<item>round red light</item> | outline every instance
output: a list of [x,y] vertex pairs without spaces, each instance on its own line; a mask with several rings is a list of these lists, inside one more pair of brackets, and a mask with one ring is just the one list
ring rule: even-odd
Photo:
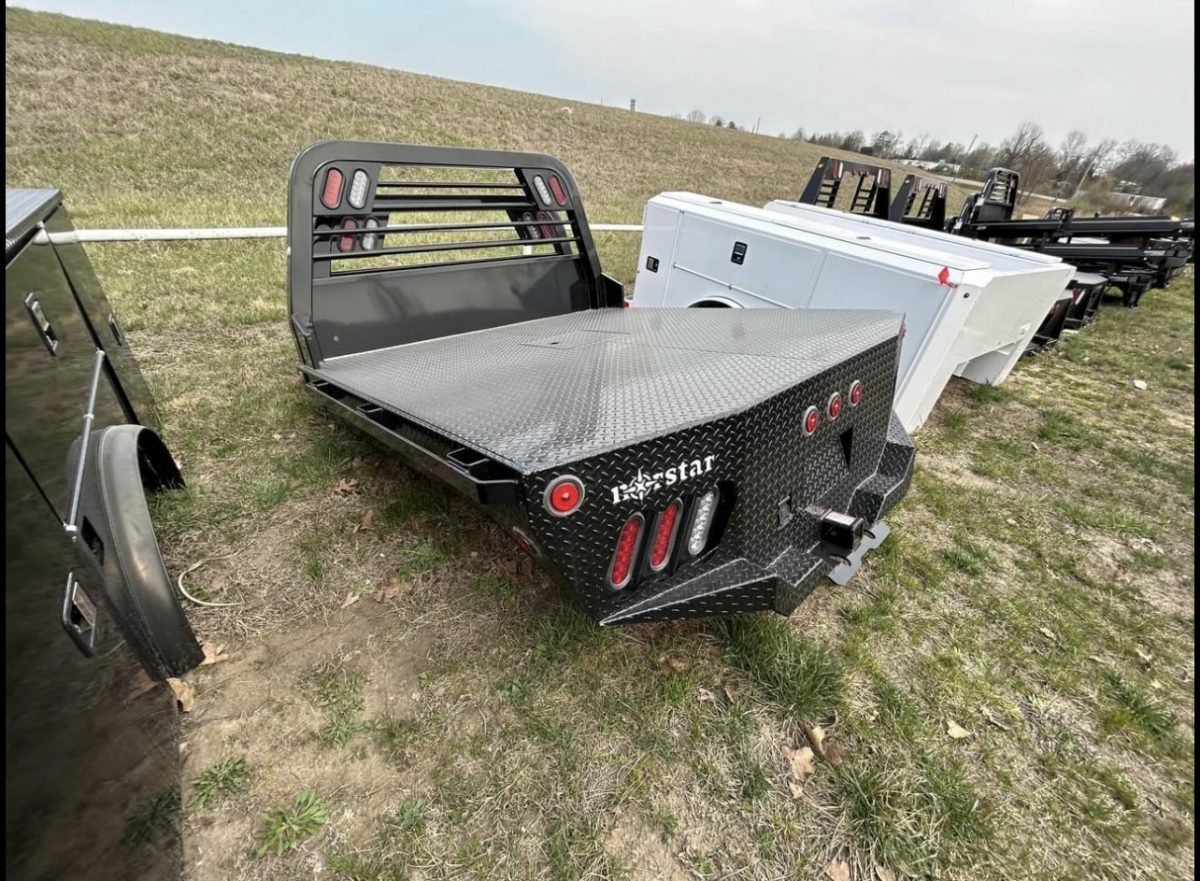
[[813,435],[819,426],[820,417],[819,410],[815,407],[810,407],[806,413],[804,419],[804,430],[806,435]]
[[532,557],[536,557],[540,556],[538,549],[533,540],[517,527],[512,527],[512,533],[515,541],[519,549],[523,552]]
[[863,384],[859,381],[855,381],[852,385],[850,390],[849,401],[852,407],[856,407],[862,400],[864,392]]
[[839,393],[834,393],[831,397],[828,403],[827,410],[828,415],[831,420],[836,420],[840,415],[844,406],[843,396]]
[[584,486],[576,477],[561,477],[554,481],[548,486],[544,497],[545,505],[551,514],[558,516],[567,516],[579,509],[584,497]]

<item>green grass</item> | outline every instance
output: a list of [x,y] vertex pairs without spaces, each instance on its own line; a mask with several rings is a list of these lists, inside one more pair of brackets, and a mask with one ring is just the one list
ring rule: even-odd
[[241,797],[248,789],[252,773],[243,756],[232,756],[217,761],[192,781],[192,794],[188,805],[195,810],[210,810],[225,802],[234,801]]
[[[167,441],[181,460],[189,489],[154,500],[156,525],[173,569],[206,560],[188,579],[195,592],[236,607],[189,610],[200,632],[232,645],[187,736],[211,755],[244,755],[244,773],[225,758],[193,779],[188,833],[207,855],[196,881],[236,876],[258,805],[244,790],[253,766],[254,793],[315,792],[271,810],[252,846],[286,858],[254,862],[254,879],[292,879],[301,869],[286,853],[333,826],[307,847],[337,880],[396,881],[422,873],[441,879],[637,878],[677,872],[709,878],[820,878],[833,856],[847,857],[864,878],[876,863],[906,877],[974,881],[1182,877],[1191,870],[1194,829],[1194,283],[1188,275],[1132,313],[1106,304],[1096,325],[1021,365],[1001,388],[955,383],[918,439],[917,476],[886,543],[848,589],[821,588],[788,620],[766,615],[602,631],[539,575],[474,508],[312,408],[294,383],[280,242],[95,245],[88,250],[161,405]],[[7,9],[6,179],[10,185],[59,185],[80,226],[282,224],[287,164],[307,141],[332,136],[539,150],[560,156],[575,172],[593,221],[637,222],[646,199],[662,190],[692,189],[754,205],[793,194],[817,156],[810,146],[532,95],[353,65],[336,64]],[[791,797],[783,749],[803,744],[803,724],[822,724],[846,754],[837,765],[821,760],[801,799]],[[126,846],[150,846],[179,814],[178,792],[125,810]],[[638,237],[597,235],[605,269],[631,283]],[[316,790],[346,806],[335,822]],[[242,705],[241,691],[261,682],[271,686]],[[369,598],[391,584],[403,589],[384,603]],[[220,850],[233,829],[242,852]],[[340,480],[357,480],[354,493],[333,492]],[[949,738],[950,721],[972,736]],[[372,510],[374,529],[355,529]]]
[[322,672],[317,676],[314,686],[314,705],[327,714],[327,721],[317,730],[317,738],[322,747],[328,749],[339,749],[347,746],[356,734],[368,727],[361,717],[364,707],[361,683],[356,675],[335,664],[332,669]]
[[301,846],[305,840],[316,835],[326,823],[330,806],[329,802],[319,797],[315,791],[310,789],[299,793],[291,803],[277,807],[260,815],[260,827],[255,831],[253,837],[258,846],[254,855],[260,859],[269,855],[281,857]]

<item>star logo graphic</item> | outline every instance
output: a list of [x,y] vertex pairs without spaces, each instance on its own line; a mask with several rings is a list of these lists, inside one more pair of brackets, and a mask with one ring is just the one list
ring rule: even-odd
[[659,487],[658,481],[652,479],[646,476],[640,468],[637,474],[633,481],[632,481],[624,487],[626,496],[640,501],[645,499],[652,492]]

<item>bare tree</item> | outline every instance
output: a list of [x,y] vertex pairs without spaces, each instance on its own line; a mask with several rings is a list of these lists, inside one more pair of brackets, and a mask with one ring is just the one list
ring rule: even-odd
[[864,145],[865,141],[865,136],[861,130],[856,130],[843,137],[839,145],[840,149],[851,152],[860,152]]
[[1031,196],[1053,179],[1055,168],[1055,152],[1046,141],[1041,127],[1037,123],[1025,122],[1020,125],[1015,133],[1003,142],[997,152],[996,160],[1002,165],[1019,172],[1022,186],[1019,202],[1024,205]]
[[890,158],[895,154],[899,140],[899,135],[886,130],[873,134],[870,145],[873,155],[883,158]]
[[724,127],[724,122],[723,118],[719,115],[714,115],[708,120],[712,125],[718,127]]
[[706,121],[707,118],[705,113],[699,109],[695,109],[688,113],[686,119],[690,122],[702,124]]
[[790,136],[791,140],[802,141],[806,140],[806,134],[805,129],[801,126],[796,129]]

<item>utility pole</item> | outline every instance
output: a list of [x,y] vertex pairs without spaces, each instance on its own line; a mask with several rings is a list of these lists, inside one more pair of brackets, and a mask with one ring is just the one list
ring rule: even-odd
[[1089,177],[1093,167],[1090,163],[1085,169],[1071,198],[1071,202],[1077,200],[1083,192],[1085,184]]
[[[972,138],[964,153],[960,155],[958,164],[960,169],[962,164],[961,159],[970,154],[977,139],[978,135],[976,133]],[[958,171],[956,170],[952,179],[950,182],[952,185],[957,182]]]
[[630,98],[630,112],[636,112],[636,99]]

